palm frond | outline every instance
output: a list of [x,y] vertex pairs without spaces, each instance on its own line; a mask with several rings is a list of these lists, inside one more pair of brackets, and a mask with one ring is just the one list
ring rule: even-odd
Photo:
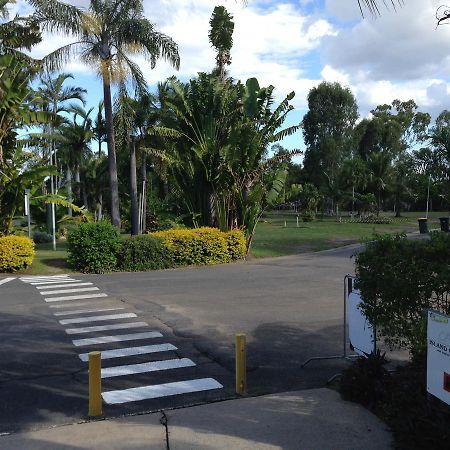
[[32,5],[36,10],[34,15],[37,20],[45,30],[75,34],[80,34],[82,27],[82,12],[79,8],[57,0],[28,0],[28,3]]
[[[358,0],[358,4],[361,12],[361,14],[364,18],[364,7],[368,10],[370,14],[374,16],[378,16],[382,13],[380,13],[379,5],[380,1],[378,0]],[[395,11],[397,5],[401,6],[404,4],[404,0],[390,0],[390,2]],[[388,7],[386,0],[383,0],[383,6]]]

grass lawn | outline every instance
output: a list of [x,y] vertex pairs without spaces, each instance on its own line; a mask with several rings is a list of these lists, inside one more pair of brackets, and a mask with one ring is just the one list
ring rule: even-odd
[[67,265],[67,249],[66,251],[67,243],[64,241],[58,241],[56,251],[53,250],[52,243],[38,244],[36,246],[36,255],[32,264],[25,270],[16,273],[22,275],[47,275],[64,273],[70,270]]
[[[396,219],[391,215],[393,222],[389,224],[383,224],[347,223],[344,217],[340,223],[334,218],[328,217],[305,223],[299,219],[299,228],[297,226],[295,213],[281,212],[269,212],[263,217],[257,227],[251,252],[253,256],[258,258],[265,257],[280,256],[311,251],[318,251],[346,245],[370,238],[375,234],[409,232],[418,231],[417,217],[424,217],[424,213],[404,213],[402,218]],[[448,213],[437,212],[429,214],[429,229],[440,229],[438,217],[448,216]]]

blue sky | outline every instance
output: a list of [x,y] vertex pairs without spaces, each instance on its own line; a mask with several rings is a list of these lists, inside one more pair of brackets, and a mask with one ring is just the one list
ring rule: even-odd
[[[297,93],[293,103],[297,109],[291,114],[287,125],[300,122],[306,110],[308,91],[323,80],[338,81],[351,88],[357,98],[362,118],[378,104],[389,103],[396,98],[403,100],[414,98],[420,109],[436,115],[445,108],[450,108],[450,27],[436,27],[435,11],[441,2],[433,0],[405,0],[404,6],[396,11],[382,9],[382,16],[361,18],[357,0],[300,0],[292,1],[248,0],[246,7],[241,1],[197,0],[144,0],[146,15],[160,30],[173,38],[180,45],[181,67],[178,73],[166,63],[161,61],[153,71],[145,60],[137,59],[150,85],[162,80],[174,74],[185,81],[200,71],[208,71],[214,66],[214,53],[208,41],[209,18],[215,5],[223,3],[234,16],[235,28],[230,75],[243,81],[252,76],[257,77],[261,85],[274,84],[279,102],[292,89]],[[101,82],[75,59],[64,70],[75,74],[73,84],[85,87],[88,91],[88,106],[96,106],[102,95]],[[43,42],[33,50],[35,56],[42,56],[71,39],[63,36],[46,35]],[[283,144],[290,148],[304,147],[300,133],[287,139]],[[21,11],[29,9],[24,0],[18,0],[15,9]],[[68,2],[84,7],[88,4],[86,0]]]

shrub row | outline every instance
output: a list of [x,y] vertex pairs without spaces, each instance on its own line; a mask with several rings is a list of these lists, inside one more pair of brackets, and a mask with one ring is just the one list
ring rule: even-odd
[[76,270],[87,273],[101,273],[114,270],[133,271],[163,269],[177,266],[192,265],[205,265],[229,262],[244,257],[246,253],[246,243],[244,233],[238,229],[225,233],[213,228],[185,229],[178,229],[152,233],[145,235],[131,237],[121,242],[117,229],[107,222],[83,223],[68,235],[68,262]]
[[35,254],[34,246],[34,242],[27,237],[21,236],[10,235],[8,236],[0,237],[0,272],[13,272],[24,269],[30,265],[31,265]]
[[239,230],[234,230],[226,233],[214,228],[203,227],[196,229],[175,229],[151,233],[151,236],[162,238],[166,247],[172,253],[175,266],[196,265],[206,265],[224,263],[241,258],[245,256],[246,248],[245,237],[243,232]]

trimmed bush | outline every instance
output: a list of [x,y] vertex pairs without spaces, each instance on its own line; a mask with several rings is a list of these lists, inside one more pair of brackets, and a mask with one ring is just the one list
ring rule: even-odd
[[33,241],[37,244],[45,243],[49,243],[53,241],[52,235],[48,234],[49,233],[38,231],[34,231],[32,237],[33,237]]
[[245,234],[242,230],[238,229],[233,230],[229,231],[225,234],[228,246],[228,250],[231,260],[236,260],[241,259],[245,257],[247,252],[246,245],[246,239]]
[[34,247],[35,245],[33,241],[27,237],[10,235],[8,236],[0,237],[0,272],[14,272],[25,268],[32,264],[35,253]]
[[376,240],[366,244],[365,250],[356,256],[356,266],[357,286],[361,291],[362,299],[361,308],[366,317],[375,325],[391,346],[407,348],[416,356],[424,356],[426,352],[426,321],[422,310],[430,308],[450,315],[450,304],[447,299],[450,291],[450,273],[448,266],[450,259],[450,235],[446,233],[431,233],[431,240],[411,241],[402,236],[377,236]]
[[121,270],[128,271],[139,271],[163,269],[173,267],[174,263],[173,258],[171,253],[165,245],[163,239],[149,235],[132,236],[121,243],[121,247],[119,251],[118,260],[118,265]]
[[239,238],[237,240],[237,235],[228,239],[226,233],[214,228],[203,227],[196,229],[176,229],[151,233],[154,236],[163,238],[165,244],[172,254],[176,266],[191,265],[209,265],[229,262],[233,259],[232,254],[229,249],[229,244],[233,239],[237,244],[237,249],[232,252],[240,255],[242,249]]
[[68,263],[76,270],[86,273],[102,273],[116,269],[117,263],[117,254],[120,247],[119,231],[107,221],[100,222],[93,222],[83,223],[69,233],[67,241],[68,243]]

